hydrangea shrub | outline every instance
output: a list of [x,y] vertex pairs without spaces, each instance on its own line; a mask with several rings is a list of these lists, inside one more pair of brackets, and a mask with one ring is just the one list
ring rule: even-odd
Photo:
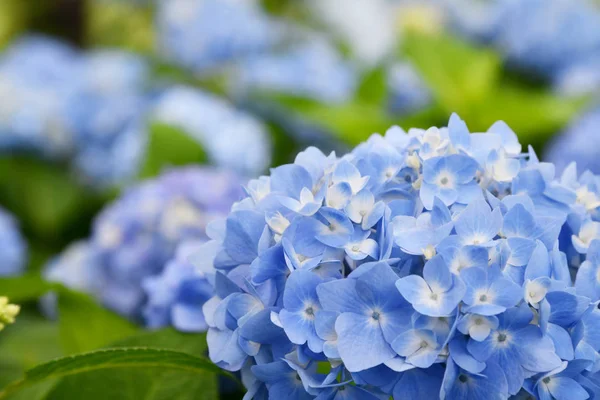
[[588,173],[578,179],[574,164],[556,178],[553,164],[540,162],[532,148],[524,152],[514,132],[504,122],[496,122],[487,132],[470,134],[465,123],[454,114],[445,128],[403,130],[394,126],[383,136],[376,134],[342,158],[310,148],[298,155],[294,163],[272,169],[271,174],[249,182],[246,198],[234,205],[227,219],[212,222],[208,230],[211,241],[194,257],[215,267],[215,295],[203,305],[211,361],[227,371],[240,371],[248,391],[246,399],[453,399],[498,399],[534,397],[545,399],[583,399],[597,397],[600,318],[600,240],[598,178]]

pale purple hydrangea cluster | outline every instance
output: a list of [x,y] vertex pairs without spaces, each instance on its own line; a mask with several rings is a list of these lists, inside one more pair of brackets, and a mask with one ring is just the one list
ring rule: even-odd
[[207,168],[189,167],[169,171],[155,179],[144,182],[128,190],[117,200],[102,211],[95,220],[90,238],[74,244],[59,257],[51,262],[45,272],[47,279],[61,282],[70,287],[93,294],[108,307],[123,315],[152,327],[174,325],[183,330],[196,330],[202,313],[197,313],[187,318],[181,314],[186,305],[193,304],[199,310],[204,302],[212,295],[212,273],[195,268],[173,272],[172,264],[187,265],[187,254],[207,240],[206,227],[209,222],[226,214],[233,203],[242,197],[242,183],[236,175],[226,172]]
[[394,126],[383,136],[376,134],[342,158],[310,148],[298,155],[294,163],[271,169],[271,173],[247,184],[247,197],[233,206],[228,218],[211,223],[208,230],[211,240],[193,258],[215,267],[215,295],[204,304],[202,322],[208,325],[209,358],[223,369],[241,372],[248,391],[246,399],[434,399],[492,399],[527,398],[585,399],[599,396],[600,301],[600,190],[598,177],[588,172],[578,177],[574,164],[558,177],[552,164],[540,162],[531,147],[524,153],[515,133],[503,122],[496,122],[487,132],[470,134],[465,123],[454,114],[446,127],[404,131]]

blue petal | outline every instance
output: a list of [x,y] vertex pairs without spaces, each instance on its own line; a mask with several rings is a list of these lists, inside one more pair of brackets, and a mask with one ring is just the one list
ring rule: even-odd
[[549,322],[568,328],[578,322],[585,311],[588,307],[589,303],[589,299],[585,297],[579,296],[563,291],[555,291],[547,293],[546,298],[551,307],[551,313],[549,318]]
[[263,214],[253,211],[244,210],[233,212],[227,219],[227,233],[223,245],[228,255],[237,262],[250,264],[258,255],[258,244],[266,224]]
[[516,204],[504,215],[503,232],[506,237],[517,237],[535,239],[534,235],[536,228],[535,220],[532,214],[526,210],[522,204]]
[[574,380],[570,378],[566,377],[552,377],[550,383],[546,385],[552,396],[558,400],[584,400],[589,398],[588,394],[582,386]]
[[479,373],[485,369],[486,363],[478,361],[468,352],[467,347],[467,341],[466,337],[462,335],[459,335],[449,342],[449,349],[450,355],[455,363],[463,369],[469,372],[474,373]]
[[566,360],[572,360],[574,357],[574,350],[570,335],[565,329],[557,325],[550,323],[548,326],[547,334],[553,342],[555,349],[556,353],[561,359]]
[[[469,240],[468,244],[483,244],[493,239],[500,230],[502,222],[502,216],[499,209],[491,211],[489,206],[485,200],[478,200],[468,205],[461,213],[455,223],[455,228],[458,235],[465,240]],[[477,240],[476,243],[470,242],[470,240]]]
[[343,313],[338,318],[336,322],[336,330],[338,334],[338,349],[340,356],[346,367],[351,372],[356,372],[377,366],[394,357],[396,354],[385,340],[379,324],[372,322],[373,319],[367,316],[350,313]]
[[538,241],[535,249],[527,266],[525,270],[525,276],[524,276],[526,280],[534,280],[540,277],[549,277],[551,273],[551,269],[549,256],[548,251],[541,241]]
[[304,168],[295,164],[288,164],[272,169],[271,172],[271,176],[270,183],[272,192],[276,192],[285,196],[298,199],[301,191],[304,188],[312,189],[313,182],[310,173]]
[[358,313],[367,312],[368,308],[359,297],[356,290],[356,280],[352,279],[341,279],[320,284],[317,288],[317,292],[319,300],[324,309],[329,311],[333,311],[341,313],[346,312],[354,312]]
[[250,270],[253,282],[260,284],[268,280],[284,276],[289,273],[289,269],[287,266],[285,261],[283,248],[280,244],[272,247],[265,251],[256,259],[251,263]]
[[423,276],[428,285],[432,288],[436,288],[442,291],[446,291],[449,290],[453,283],[453,276],[441,255],[436,255],[425,264],[423,271]]
[[403,373],[394,389],[393,395],[395,399],[417,400],[428,399],[434,399],[439,397],[444,371],[442,366],[435,364],[426,370],[418,369],[414,369]]

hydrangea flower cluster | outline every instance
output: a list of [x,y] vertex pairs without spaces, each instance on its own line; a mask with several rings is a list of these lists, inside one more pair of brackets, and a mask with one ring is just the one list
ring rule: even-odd
[[144,122],[144,114],[149,103],[149,97],[146,92],[149,75],[149,68],[145,60],[133,54],[115,50],[105,50],[86,53],[82,60],[81,79],[76,107],[75,132],[74,139],[76,150],[73,163],[84,178],[91,182],[106,185],[121,183],[135,177],[140,167],[146,146],[147,137]]
[[64,43],[43,37],[32,36],[23,38],[11,46],[3,56],[0,65],[0,92],[5,100],[0,107],[0,148],[7,152],[20,151],[37,154],[54,159],[63,159],[71,161],[76,173],[86,181],[96,185],[108,185],[123,181],[135,175],[145,144],[145,135],[141,127],[141,115],[147,99],[143,91],[147,74],[145,62],[137,56],[115,51],[103,51],[87,53],[79,53]]
[[157,97],[149,85],[150,67],[146,60],[133,54],[115,50],[104,50],[80,53],[61,42],[47,38],[34,36],[22,39],[11,46],[4,54],[0,62],[0,92],[6,100],[0,106],[0,152],[26,152],[57,160],[68,161],[76,174],[83,182],[99,187],[122,185],[137,176],[145,156],[148,139],[147,120],[152,118],[182,127],[203,146],[214,163],[252,176],[263,172],[270,160],[270,139],[268,129],[249,114],[237,110],[225,101],[211,95],[182,87],[172,87]]
[[169,89],[161,95],[154,107],[151,118],[156,121],[180,128],[200,143],[207,152],[213,163],[234,170],[241,174],[253,176],[265,170],[270,163],[271,146],[269,133],[266,126],[259,120],[250,114],[237,109],[223,99],[191,87],[177,86]]
[[27,260],[27,246],[25,241],[20,232],[18,224],[14,217],[0,207],[0,276],[18,275],[24,268]]
[[239,65],[236,80],[237,90],[262,90],[309,98],[325,103],[342,103],[352,98],[358,82],[357,72],[350,63],[346,62],[333,46],[324,39],[315,38],[307,43],[298,46],[282,54],[267,54],[250,57]]
[[570,160],[577,160],[578,167],[584,170],[589,170],[595,174],[600,174],[600,162],[598,150],[596,146],[589,144],[596,143],[600,138],[600,132],[598,129],[600,122],[600,108],[596,107],[575,120],[571,124],[564,132],[554,138],[547,149],[546,156],[549,161],[554,163],[558,171],[564,170],[568,165]]
[[[241,183],[236,176],[222,171],[190,167],[170,171],[153,180],[144,182],[130,189],[120,198],[101,212],[94,222],[92,234],[87,241],[74,244],[62,256],[50,263],[46,271],[46,276],[49,280],[62,282],[70,287],[89,292],[97,297],[108,307],[134,320],[142,320],[143,314],[147,317],[148,326],[156,326],[168,323],[166,309],[181,303],[193,301],[191,292],[187,298],[174,297],[169,299],[161,297],[173,278],[169,266],[162,276],[145,283],[146,278],[161,276],[167,263],[176,255],[187,250],[177,250],[181,242],[206,240],[205,226],[213,219],[226,215],[232,203],[241,197]],[[192,273],[184,276],[180,274],[176,279],[192,278]],[[184,261],[180,256],[174,262]]]
[[217,0],[168,0],[158,2],[157,19],[158,36],[161,53],[167,58],[178,64],[199,72],[205,72],[223,66],[233,60],[266,50],[278,40],[280,27],[261,10],[257,1]]
[[0,94],[4,100],[0,106],[0,148],[5,151],[25,150],[38,152],[46,156],[63,155],[71,150],[73,146],[72,136],[74,128],[71,121],[73,113],[70,107],[77,95],[77,79],[72,79],[78,75],[76,63],[77,55],[75,51],[63,43],[42,37],[24,37],[17,41],[3,53],[0,63]]
[[412,64],[408,62],[396,62],[389,67],[387,73],[387,84],[389,92],[389,108],[392,113],[397,114],[406,114],[420,110],[428,106],[432,103],[432,95],[431,91],[418,72]]
[[345,156],[327,155],[312,147],[299,154],[294,163],[274,168],[270,175],[248,182],[246,198],[234,205],[227,219],[213,222],[208,230],[211,240],[195,258],[214,265],[216,295],[203,305],[211,360],[225,370],[241,371],[250,399],[387,399],[506,399],[512,396],[552,399],[583,399],[597,397],[599,384],[600,280],[600,192],[597,177],[585,172],[579,179],[573,165],[557,179],[553,164],[540,162],[531,147],[524,154],[515,134],[504,122],[497,122],[484,133],[470,134],[465,123],[454,114],[445,128],[403,130],[394,126],[383,136],[376,134]]

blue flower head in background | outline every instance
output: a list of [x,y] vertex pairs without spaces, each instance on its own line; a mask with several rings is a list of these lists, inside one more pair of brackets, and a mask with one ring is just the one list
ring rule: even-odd
[[193,88],[182,86],[177,86],[167,90],[157,101],[150,117],[154,121],[167,124],[181,129],[200,143],[214,164],[234,170],[243,175],[252,176],[263,172],[270,163],[271,142],[267,128],[261,121],[249,114],[239,110],[224,100],[211,94]]
[[315,38],[307,43],[295,47],[282,54],[265,54],[253,56],[243,61],[237,67],[236,90],[246,91],[250,90],[269,91],[288,95],[308,98],[325,103],[342,103],[352,99],[358,80],[357,72],[349,62],[345,61],[333,46],[322,38]]
[[84,179],[100,185],[107,185],[123,183],[137,175],[143,157],[147,138],[145,128],[144,113],[148,104],[147,87],[149,75],[148,67],[143,59],[130,53],[113,50],[104,50],[85,54],[82,61],[82,72],[80,92],[72,107],[77,110],[75,137],[76,150],[74,160],[78,172]]
[[0,93],[3,99],[0,109],[0,149],[5,152],[21,151],[32,152],[50,157],[64,156],[73,150],[74,143],[74,127],[72,121],[72,111],[70,107],[78,92],[80,66],[77,52],[65,44],[53,39],[39,36],[26,36],[13,43],[0,57]]
[[[272,169],[270,175],[248,182],[247,197],[235,204],[227,218],[210,223],[209,240],[188,259],[198,269],[192,274],[197,283],[187,294],[158,292],[157,309],[177,298],[195,299],[175,301],[198,326],[208,325],[209,358],[223,369],[241,372],[248,390],[247,398],[334,399],[342,398],[449,399],[502,399],[525,394],[551,399],[583,399],[595,397],[599,386],[600,314],[596,304],[600,299],[600,231],[598,178],[588,173],[578,176],[574,165],[557,177],[554,165],[539,161],[532,148],[524,152],[514,132],[503,122],[497,122],[484,133],[470,133],[465,122],[453,114],[447,127],[404,130],[393,126],[384,136],[376,134],[342,157],[310,148],[298,155],[294,163]],[[214,279],[214,296],[203,304],[203,316],[196,315],[186,306],[203,302],[205,283]],[[171,273],[147,286],[168,288]],[[179,272],[193,270],[189,265]]]
[[32,154],[54,160],[67,161],[81,181],[94,187],[103,187],[122,184],[136,175],[143,156],[147,137],[144,125],[144,113],[147,103],[147,88],[148,68],[144,60],[132,54],[111,50],[80,53],[61,42],[46,37],[30,36],[15,42],[2,56],[0,63],[0,90],[5,100],[0,107],[0,150],[6,153],[23,153]]
[[27,245],[24,238],[21,234],[18,224],[14,217],[6,211],[0,208],[0,276],[5,276],[16,275],[22,272],[27,262]]
[[[193,288],[182,288],[181,298],[165,299],[160,297],[165,285],[171,285],[174,279],[192,279],[192,270],[188,275],[171,273],[169,267],[163,276],[145,285],[147,279],[161,274],[169,261],[175,257],[179,244],[187,240],[201,241],[206,240],[206,226],[212,220],[225,214],[232,204],[241,197],[241,181],[233,174],[217,170],[190,167],[168,171],[155,179],[144,182],[126,191],[124,195],[100,213],[94,223],[91,237],[84,243],[74,246],[55,262],[50,264],[46,273],[49,279],[62,282],[77,289],[90,292],[101,300],[105,305],[121,314],[136,320],[142,320],[143,308],[148,317],[148,324],[152,326],[169,322],[168,317],[159,315],[163,310],[155,310],[159,307],[169,308],[174,303],[173,307],[181,309],[196,295]],[[179,254],[174,263],[185,263],[185,257]],[[150,292],[147,297],[144,288]],[[162,279],[164,283],[156,282]]]
[[409,62],[397,62],[390,66],[387,72],[387,83],[389,90],[389,107],[392,112],[396,114],[400,114],[409,113],[423,109],[432,103],[432,95],[430,90],[416,69]]
[[158,2],[157,19],[159,50],[166,58],[182,66],[198,72],[204,72],[227,65],[230,61],[266,50],[277,42],[281,28],[266,15],[255,0],[242,1],[232,0],[168,0]]

